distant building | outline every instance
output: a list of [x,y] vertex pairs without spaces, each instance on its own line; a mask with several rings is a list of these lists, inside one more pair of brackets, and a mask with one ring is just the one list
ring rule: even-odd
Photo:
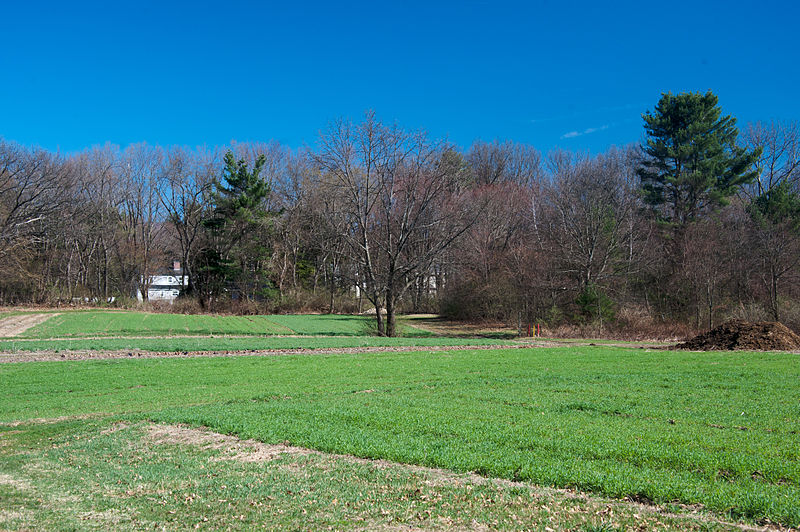
[[[155,301],[166,301],[173,302],[188,285],[188,278],[184,276],[180,261],[174,261],[171,268],[166,269],[159,274],[150,276],[148,280],[148,300]],[[144,299],[140,290],[138,290],[136,296],[140,302]]]

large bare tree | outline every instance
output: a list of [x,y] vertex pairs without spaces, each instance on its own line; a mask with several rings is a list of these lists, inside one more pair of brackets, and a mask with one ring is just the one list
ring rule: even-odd
[[122,200],[118,209],[121,234],[116,247],[117,258],[123,283],[128,286],[131,293],[138,292],[146,301],[153,273],[167,260],[162,250],[157,244],[159,239],[165,228],[163,222],[165,214],[159,196],[158,185],[164,170],[164,154],[162,149],[141,144],[129,146],[121,155],[118,167],[118,195]]
[[363,122],[357,125],[344,120],[335,121],[321,136],[319,153],[315,158],[332,186],[340,190],[342,201],[333,205],[330,215],[337,220],[337,226],[344,228],[350,258],[357,264],[360,276],[357,281],[376,310],[378,333],[389,336],[396,335],[395,315],[398,302],[414,281],[418,272],[429,272],[433,262],[476,219],[476,211],[465,209],[463,183],[442,159],[447,152],[445,144],[430,141],[423,132],[408,132],[396,125],[384,125],[368,112]]
[[631,222],[636,203],[636,199],[632,177],[634,170],[625,152],[613,151],[596,157],[555,151],[548,160],[552,175],[552,184],[550,196],[557,217],[555,230],[549,234],[556,243],[555,251],[560,258],[566,273],[574,278],[581,289],[603,282],[611,276],[624,271],[624,265],[632,261],[632,256],[635,252],[635,235]]

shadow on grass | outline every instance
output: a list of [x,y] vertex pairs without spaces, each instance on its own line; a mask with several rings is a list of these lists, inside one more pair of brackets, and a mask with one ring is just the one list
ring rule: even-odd
[[407,322],[410,326],[417,327],[421,330],[427,330],[424,328],[429,327],[436,330],[428,330],[433,335],[443,337],[474,339],[481,339],[512,340],[518,338],[516,331],[508,330],[498,330],[471,324],[458,322],[437,316],[410,316],[402,319]]

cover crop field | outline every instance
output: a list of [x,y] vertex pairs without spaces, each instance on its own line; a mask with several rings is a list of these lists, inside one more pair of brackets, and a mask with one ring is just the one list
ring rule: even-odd
[[[73,338],[107,336],[174,336],[197,335],[237,335],[260,336],[284,335],[362,336],[369,333],[375,319],[365,316],[335,315],[268,315],[246,316],[216,315],[192,315],[118,311],[85,311],[56,314],[45,322],[26,331],[18,337],[43,339],[58,338]],[[430,334],[412,327],[402,327],[403,336],[430,336]]]
[[383,347],[485,345],[504,345],[509,341],[478,337],[453,337],[438,335],[415,326],[408,320],[402,320],[398,323],[401,336],[392,338],[380,337],[372,334],[374,319],[367,316],[335,315],[284,315],[250,316],[187,315],[122,311],[70,311],[62,313],[34,313],[10,312],[5,315],[17,317],[38,317],[45,320],[12,336],[0,337],[0,352],[11,353],[38,351],[72,351],[89,352],[96,351],[205,352],[285,350],[296,349],[342,349],[362,347]]
[[[593,346],[551,348],[324,354],[310,356],[125,359],[0,364],[0,515],[10,527],[26,528],[92,520],[107,526],[228,527],[276,526],[335,527],[417,526],[425,528],[566,528],[596,530],[638,526],[685,529],[731,528],[722,520],[800,526],[800,357],[784,353],[694,353]],[[304,451],[264,461],[226,460],[232,444],[189,446],[188,439],[154,442],[151,433],[161,427],[205,427],[217,433],[255,441],[247,445],[289,445]],[[53,493],[75,504],[50,503],[43,493]],[[569,488],[591,496],[550,490],[546,487]]]

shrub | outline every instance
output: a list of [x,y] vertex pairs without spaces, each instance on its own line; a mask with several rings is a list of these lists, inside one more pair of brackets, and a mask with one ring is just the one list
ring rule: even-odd
[[177,314],[203,314],[203,309],[198,299],[194,297],[184,296],[186,297],[178,297],[173,303],[171,311]]
[[580,318],[578,321],[598,321],[607,323],[614,321],[616,314],[616,305],[597,285],[590,283],[580,292],[575,302],[579,306]]

